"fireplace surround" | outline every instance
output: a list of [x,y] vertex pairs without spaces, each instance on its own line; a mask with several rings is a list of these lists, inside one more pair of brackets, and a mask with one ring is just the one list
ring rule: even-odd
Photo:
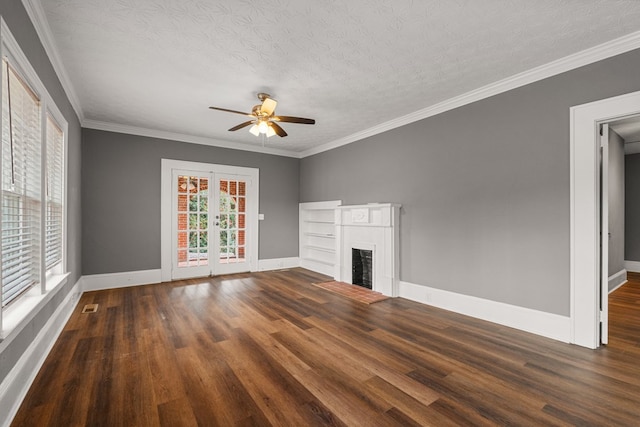
[[339,281],[354,283],[353,272],[353,250],[370,251],[371,255],[371,289],[388,296],[394,297],[398,296],[399,268],[399,215],[400,205],[391,203],[372,203],[364,205],[340,206],[335,209],[336,244],[337,251],[336,256],[335,278]]

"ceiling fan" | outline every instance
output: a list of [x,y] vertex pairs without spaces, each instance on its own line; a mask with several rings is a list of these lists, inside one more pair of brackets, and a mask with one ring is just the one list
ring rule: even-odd
[[228,129],[231,131],[236,131],[245,127],[254,124],[249,131],[256,136],[264,133],[268,137],[275,135],[286,138],[287,134],[284,130],[277,122],[283,122],[314,125],[316,120],[312,119],[288,116],[278,116],[274,115],[277,102],[265,93],[258,93],[257,96],[262,103],[254,106],[251,113],[247,113],[229,109],[211,106],[210,109],[234,113],[250,117],[252,119]]

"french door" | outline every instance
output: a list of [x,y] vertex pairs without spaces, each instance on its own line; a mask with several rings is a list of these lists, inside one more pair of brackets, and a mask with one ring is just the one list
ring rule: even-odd
[[[257,193],[253,187],[258,184],[252,174],[233,173],[233,168],[228,166],[206,165],[209,167],[189,168],[171,167],[170,172],[170,203],[163,202],[163,241],[170,240],[170,245],[163,245],[163,280],[172,280],[256,270],[257,261],[257,245],[254,238],[257,234]],[[167,216],[164,209],[170,205],[171,214]],[[170,233],[170,239],[165,239],[165,233]],[[241,173],[248,168],[238,168]],[[185,166],[187,162],[175,162]],[[168,181],[167,177],[163,177],[163,181]],[[166,223],[170,216],[170,224]],[[163,175],[167,172],[163,169]]]

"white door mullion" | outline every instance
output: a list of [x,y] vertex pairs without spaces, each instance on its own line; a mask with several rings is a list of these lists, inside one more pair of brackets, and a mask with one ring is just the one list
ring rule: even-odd
[[209,252],[209,269],[210,275],[215,275],[216,273],[215,269],[219,258],[219,244],[218,225],[217,227],[218,220],[217,213],[219,209],[219,202],[216,189],[217,187],[217,181],[214,173],[210,173],[210,182],[208,194],[209,196],[208,212]]

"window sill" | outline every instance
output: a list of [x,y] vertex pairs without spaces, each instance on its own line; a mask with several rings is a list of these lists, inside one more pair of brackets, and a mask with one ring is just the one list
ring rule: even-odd
[[4,309],[2,313],[2,330],[0,333],[0,350],[2,350],[35,316],[53,297],[66,283],[70,273],[55,275],[48,278],[46,284],[46,291],[42,294],[39,286],[34,287],[21,297]]

